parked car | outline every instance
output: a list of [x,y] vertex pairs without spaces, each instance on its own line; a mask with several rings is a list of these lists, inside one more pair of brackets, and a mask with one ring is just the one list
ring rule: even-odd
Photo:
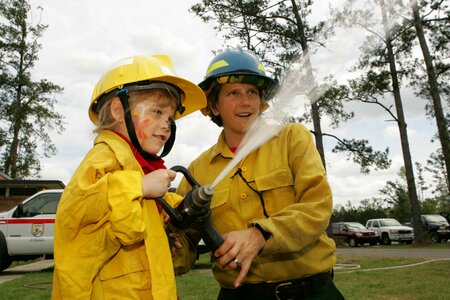
[[55,189],[42,191],[35,194],[24,200],[11,210],[0,213],[0,271],[9,267],[13,261],[30,260],[44,255],[53,256],[54,226],[56,210],[63,191],[62,189]]
[[380,236],[380,243],[384,245],[390,245],[392,241],[400,242],[408,244],[412,243],[414,239],[414,232],[413,228],[408,226],[404,226],[399,222],[395,219],[389,218],[381,218],[379,219],[371,219],[366,222],[366,227],[377,232]]
[[429,233],[433,241],[437,243],[446,242],[450,237],[450,227],[449,223],[444,216],[436,214],[428,214],[426,215],[421,215],[421,221],[423,230]]
[[448,222],[450,223],[450,213],[448,212],[440,212],[440,215],[444,217],[447,221]]
[[379,241],[379,235],[376,231],[367,229],[365,226],[360,223],[356,222],[337,222],[332,224],[332,231],[333,237],[336,241],[341,240],[349,244],[349,246],[354,247],[368,243],[371,245],[376,245]]

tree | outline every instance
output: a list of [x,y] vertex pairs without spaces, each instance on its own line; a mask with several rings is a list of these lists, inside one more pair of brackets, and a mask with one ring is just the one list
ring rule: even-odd
[[424,177],[424,169],[420,163],[416,162],[415,164],[417,172],[417,177],[416,175],[417,181],[416,179],[419,195],[419,200],[424,200],[424,191],[428,190],[429,186],[428,186]]
[[365,225],[367,220],[377,218],[384,218],[389,217],[388,213],[388,209],[383,206],[384,201],[379,198],[374,198],[370,199],[366,199],[362,200],[359,207],[354,207],[349,201],[345,207],[341,207],[339,210],[333,210],[332,222],[358,222]]
[[63,116],[54,110],[54,105],[56,101],[53,95],[62,92],[62,88],[44,79],[33,81],[31,73],[35,63],[38,59],[38,53],[41,48],[38,40],[42,35],[47,26],[38,23],[34,25],[30,12],[30,6],[26,0],[0,0],[0,14],[2,23],[0,23],[0,105],[0,115],[2,119],[0,133],[0,154],[2,158],[0,165],[2,170],[13,178],[23,178],[31,176],[37,176],[40,170],[39,149],[46,158],[56,153],[56,149],[48,133],[55,129],[60,134],[64,129]]
[[[443,155],[447,176],[447,181],[450,182],[450,137],[447,122],[441,100],[438,78],[438,74],[446,74],[445,79],[443,86],[447,88],[447,96],[448,94],[450,64],[448,62],[450,32],[450,11],[447,4],[443,1],[432,1],[431,6],[432,10],[443,9],[444,13],[444,17],[440,17],[431,19],[424,19],[421,15],[421,8],[416,0],[409,0],[412,12],[412,23],[416,31],[416,35],[423,55],[424,62],[426,69],[428,88],[425,88],[432,100],[433,115],[435,116],[439,137],[443,151]],[[437,60],[438,64],[438,69],[433,62],[433,56],[430,51],[425,33],[426,28],[431,29],[430,36],[434,36],[435,46],[435,53],[446,53],[447,55],[444,54],[445,59],[441,61]],[[426,1],[422,1],[422,8],[429,3]]]
[[[312,27],[305,18],[311,13],[312,0],[299,1],[291,0],[274,1],[264,0],[245,1],[241,0],[204,0],[192,6],[191,11],[201,18],[204,22],[212,23],[214,29],[221,33],[226,43],[241,42],[261,59],[277,78],[282,78],[289,68],[290,64],[300,58],[306,72],[306,80],[301,79],[314,88],[321,89],[325,87],[318,83],[314,77],[310,56],[315,51],[313,45],[323,46],[327,35],[332,32],[332,27],[326,27],[323,21]],[[310,112],[300,119],[291,118],[291,121],[304,121],[311,122],[314,128],[312,132],[315,136],[316,146],[321,156],[324,167],[326,163],[322,137],[327,136],[336,138],[334,135],[323,133],[321,121],[323,115],[329,115],[333,122],[332,126],[339,126],[340,122],[344,122],[353,117],[353,113],[346,112],[336,96],[331,102],[327,94],[318,99],[314,97],[310,98],[312,103]],[[368,165],[375,165],[382,170],[391,164],[387,157],[388,152],[382,153],[374,153],[365,140],[358,141],[341,139],[337,139],[338,143],[351,143],[335,149],[336,152],[349,151],[354,161],[358,163],[364,161],[362,168],[363,173],[369,171]],[[368,154],[366,158],[360,156]],[[328,93],[334,93],[333,89]]]
[[433,193],[440,204],[441,209],[444,211],[450,211],[450,183],[446,180],[448,180],[448,175],[446,172],[444,161],[444,157],[442,151],[442,149],[438,149],[436,152],[431,154],[424,169],[432,175],[432,180],[434,184]]
[[386,203],[390,206],[389,213],[390,216],[402,222],[409,221],[411,218],[411,212],[409,204],[407,186],[399,181],[397,180],[395,181],[388,181],[384,187],[380,189],[380,193],[384,195]]
[[[389,113],[398,126],[407,184],[407,195],[409,199],[410,212],[413,218],[413,224],[417,243],[421,243],[425,240],[420,221],[420,204],[418,199],[413,167],[409,144],[406,124],[401,96],[401,81],[405,71],[401,67],[401,58],[410,55],[412,51],[412,29],[402,26],[400,22],[396,21],[399,9],[404,9],[399,1],[376,0],[363,3],[364,7],[358,9],[355,0],[348,0],[341,11],[334,11],[335,18],[339,24],[350,27],[357,26],[361,27],[371,34],[365,43],[362,54],[356,69],[360,71],[366,71],[359,79],[350,81],[352,91],[350,100],[356,100],[379,105]],[[378,100],[386,94],[391,94],[394,100],[396,113],[392,112],[390,108]],[[389,186],[394,189],[395,182]]]

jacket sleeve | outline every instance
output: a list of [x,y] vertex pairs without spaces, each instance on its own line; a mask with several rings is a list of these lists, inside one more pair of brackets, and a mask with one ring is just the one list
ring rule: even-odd
[[136,243],[144,238],[145,226],[142,220],[142,209],[140,201],[142,200],[142,176],[140,172],[134,171],[120,170],[112,173],[109,177],[108,184],[110,188],[108,191],[108,203],[111,210],[110,222],[113,235],[118,238],[123,245],[130,245]]
[[117,239],[121,244],[128,245],[143,239],[145,228],[141,218],[142,213],[140,203],[142,196],[142,174],[135,170],[125,170],[117,161],[114,154],[106,144],[97,144],[87,155],[76,171],[64,193],[67,197],[63,197],[58,207],[58,220],[60,224],[59,228],[64,228],[64,238],[69,240],[75,238],[80,234],[92,238],[92,248],[95,244],[96,237],[101,238]]

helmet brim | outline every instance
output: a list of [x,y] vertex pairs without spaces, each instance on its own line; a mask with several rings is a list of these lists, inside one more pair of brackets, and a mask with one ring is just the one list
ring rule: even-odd
[[[206,107],[206,98],[205,94],[201,88],[194,83],[188,80],[174,76],[167,75],[159,77],[153,78],[152,77],[152,81],[156,81],[165,82],[169,83],[177,87],[184,93],[184,97],[182,97],[181,102],[182,106],[185,108],[182,114],[177,111],[174,117],[175,120],[182,118],[196,111]],[[89,110],[89,117],[92,122],[96,123],[98,119],[97,113],[93,110],[91,104],[91,108]]]

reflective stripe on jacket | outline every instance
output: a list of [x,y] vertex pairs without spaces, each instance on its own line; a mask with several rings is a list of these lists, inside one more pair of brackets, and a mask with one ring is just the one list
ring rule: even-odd
[[[171,255],[162,219],[154,200],[143,200],[142,191],[142,170],[127,143],[113,132],[103,130],[97,137],[92,148],[78,167],[63,194],[57,210],[55,226],[54,254],[55,262],[52,299],[176,299],[176,290]],[[179,201],[182,197],[168,192],[165,197],[172,205]]]

